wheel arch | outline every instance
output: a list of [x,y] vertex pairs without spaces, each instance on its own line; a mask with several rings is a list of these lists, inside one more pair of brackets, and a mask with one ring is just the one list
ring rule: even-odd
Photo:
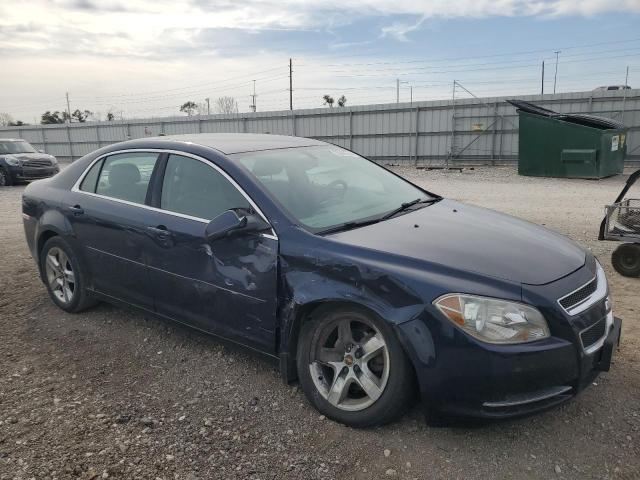
[[73,237],[73,231],[68,221],[60,211],[56,210],[46,210],[38,221],[35,230],[35,248],[34,255],[37,261],[41,276],[44,282],[43,272],[40,267],[40,260],[43,248],[46,242],[51,238],[58,236],[62,237],[68,240]]
[[[326,309],[354,308],[375,316],[393,326],[396,322],[389,320],[389,313],[379,306],[372,303],[361,302],[348,298],[317,298],[304,303],[296,304],[289,307],[288,312],[282,325],[278,348],[280,363],[280,371],[282,379],[288,384],[298,379],[296,364],[298,342],[302,326],[306,322],[313,320],[315,314]],[[402,340],[398,335],[399,342],[406,355],[409,354]]]

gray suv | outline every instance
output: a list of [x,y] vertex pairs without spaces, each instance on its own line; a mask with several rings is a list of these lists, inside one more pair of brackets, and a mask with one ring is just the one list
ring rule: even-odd
[[0,187],[5,186],[9,186],[15,183],[28,181],[50,177],[59,172],[59,166],[56,157],[37,150],[25,140],[19,139],[4,139],[0,138]]

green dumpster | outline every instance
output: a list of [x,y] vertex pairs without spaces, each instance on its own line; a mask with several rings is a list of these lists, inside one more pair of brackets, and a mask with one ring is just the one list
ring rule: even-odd
[[519,116],[519,156],[518,171],[520,175],[533,176],[598,179],[622,173],[627,145],[627,127],[622,124],[606,118],[582,114],[560,114],[523,101],[509,100],[512,105],[516,106]]

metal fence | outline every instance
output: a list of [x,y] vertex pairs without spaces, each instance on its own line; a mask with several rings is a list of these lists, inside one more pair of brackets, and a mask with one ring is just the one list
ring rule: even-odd
[[[283,134],[315,138],[349,148],[372,159],[388,164],[438,165],[445,164],[502,164],[518,161],[518,116],[514,107],[504,101],[507,97],[475,98],[471,97],[437,101],[282,111],[130,120],[0,128],[0,137],[18,137],[27,140],[35,147],[56,156],[62,161],[75,159],[101,147],[124,140],[159,135],[213,132],[237,132]],[[629,126],[627,159],[629,163],[640,162],[640,89],[623,91],[584,92],[516,97],[564,113],[589,113],[616,119]]]

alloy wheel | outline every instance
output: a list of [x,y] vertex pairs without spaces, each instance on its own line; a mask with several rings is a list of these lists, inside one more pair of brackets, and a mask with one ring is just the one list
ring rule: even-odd
[[6,173],[0,167],[0,187],[3,187],[7,185],[7,180]]
[[48,252],[46,257],[45,270],[47,281],[51,291],[58,301],[66,305],[71,302],[75,293],[75,276],[72,265],[68,257],[64,251],[57,247],[53,247]]
[[638,268],[640,263],[640,248],[636,250],[638,251],[634,251],[630,249],[626,250],[620,257],[620,262],[624,268],[630,270],[634,270]]
[[315,333],[309,367],[315,387],[322,397],[335,407],[347,411],[359,411],[371,406],[383,393],[388,381],[390,364],[388,348],[384,338],[374,324],[361,318],[355,319],[348,317],[343,317],[320,327]]

